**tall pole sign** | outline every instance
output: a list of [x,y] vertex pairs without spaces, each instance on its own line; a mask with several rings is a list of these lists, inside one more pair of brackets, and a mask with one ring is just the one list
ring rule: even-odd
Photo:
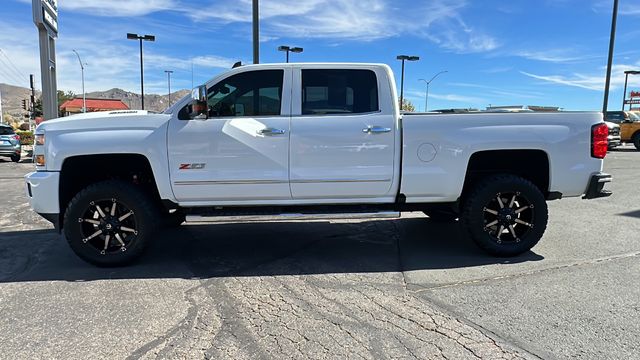
[[58,0],[32,0],[33,19],[38,31],[39,39],[41,74],[43,115],[46,120],[58,117],[56,66],[55,41],[58,35]]

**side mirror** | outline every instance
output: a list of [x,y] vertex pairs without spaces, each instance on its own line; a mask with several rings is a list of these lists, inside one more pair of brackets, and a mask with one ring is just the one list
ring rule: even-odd
[[190,117],[193,119],[208,119],[207,90],[206,85],[202,85],[193,89],[191,95],[192,100],[191,103],[191,110]]

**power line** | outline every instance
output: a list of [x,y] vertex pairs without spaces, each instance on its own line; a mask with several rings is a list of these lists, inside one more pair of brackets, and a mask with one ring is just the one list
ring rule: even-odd
[[5,66],[0,67],[0,71],[2,71],[3,76],[7,78],[7,80],[8,80],[17,84],[18,84],[22,83],[16,75],[8,71],[8,68],[4,62],[2,58],[0,58],[0,62]]
[[26,77],[28,76],[21,71],[15,65],[1,47],[0,50],[0,51],[8,61],[12,68],[15,73],[21,77]]

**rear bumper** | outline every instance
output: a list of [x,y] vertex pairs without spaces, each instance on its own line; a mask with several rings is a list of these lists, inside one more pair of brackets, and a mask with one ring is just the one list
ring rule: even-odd
[[612,175],[600,172],[592,175],[587,187],[585,194],[582,198],[585,199],[591,199],[611,196],[612,192],[608,190],[604,190],[604,185],[612,181]]

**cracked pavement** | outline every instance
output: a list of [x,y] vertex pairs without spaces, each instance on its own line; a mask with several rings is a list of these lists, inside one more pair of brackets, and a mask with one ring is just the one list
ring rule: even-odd
[[633,188],[640,173],[640,152],[622,151],[610,154],[605,165],[614,176],[613,197],[591,201],[568,199],[550,203],[550,227],[540,244],[531,252],[511,260],[487,257],[464,238],[454,224],[438,224],[417,213],[403,214],[402,219],[386,220],[290,222],[267,222],[243,224],[187,225],[163,232],[138,264],[124,268],[97,269],[76,258],[60,235],[27,207],[21,177],[32,168],[29,164],[14,164],[0,160],[0,185],[3,205],[0,216],[0,358],[131,359],[262,359],[287,358],[442,359],[629,358],[640,357],[638,346],[640,299],[637,283],[640,273],[640,245],[637,241],[640,228],[640,194]]

